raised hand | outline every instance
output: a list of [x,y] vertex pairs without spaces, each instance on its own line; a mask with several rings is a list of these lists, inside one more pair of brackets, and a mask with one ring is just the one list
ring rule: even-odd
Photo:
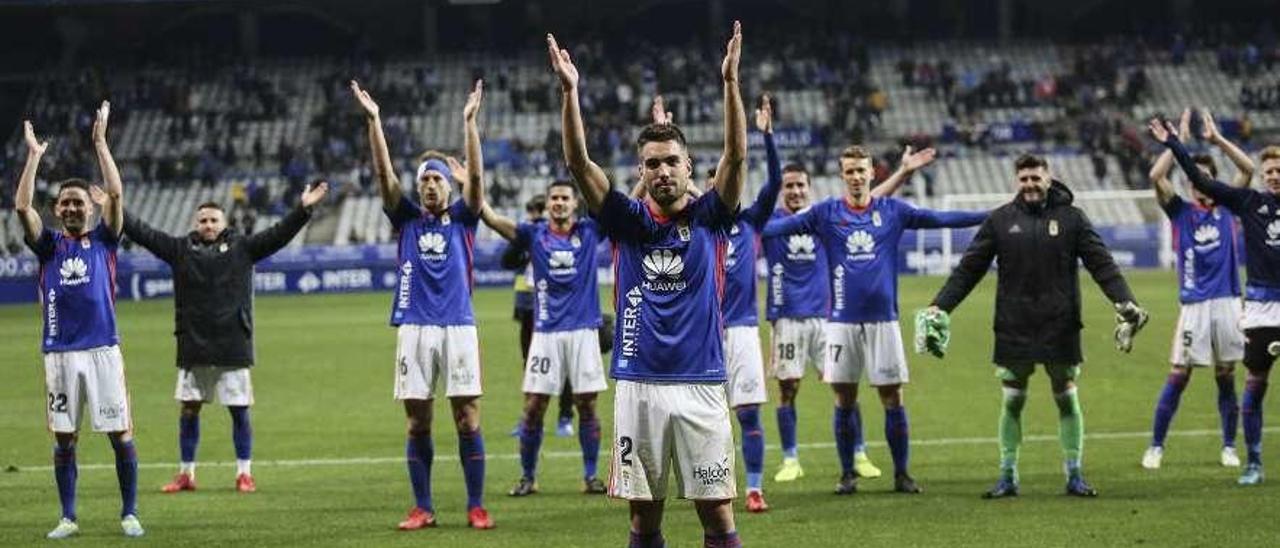
[[741,52],[742,37],[740,21],[734,21],[733,34],[727,45],[725,58],[722,62],[722,76],[725,82],[738,82],[739,63]]
[[1210,112],[1206,109],[1201,109],[1201,116],[1202,123],[1201,136],[1205,141],[1212,143],[1218,143],[1222,136],[1218,127]]
[[105,207],[109,198],[105,190],[103,190],[99,185],[90,185],[90,193],[91,201],[100,207]]
[[917,152],[912,150],[914,148],[909,145],[905,147],[900,162],[900,167],[909,171],[914,171],[924,167],[933,162],[936,157],[936,150],[932,148],[923,149]]
[[1182,113],[1179,119],[1177,136],[1188,136],[1192,135],[1191,128],[1191,123],[1192,113],[1191,109],[1187,108]]
[[24,138],[28,148],[28,153],[36,155],[43,155],[46,151],[49,145],[48,141],[39,141],[35,135],[32,123],[29,121],[24,121]]
[[363,109],[367,118],[374,119],[379,117],[380,110],[377,104],[371,97],[368,92],[360,87],[357,81],[351,80],[350,87],[354,96]]
[[1177,140],[1178,135],[1170,123],[1157,117],[1149,121],[1148,126],[1148,130],[1154,139],[1161,143],[1166,143],[1171,139]]
[[665,103],[662,95],[656,95],[651,108],[652,123],[660,125],[664,124],[668,125],[673,123],[673,114],[665,109]]
[[104,100],[98,109],[97,109],[92,131],[93,141],[96,144],[106,144],[106,134],[110,110],[110,102]]
[[553,35],[548,34],[547,39],[548,51],[552,67],[556,73],[561,83],[562,90],[566,90],[576,89],[579,79],[579,75],[577,70],[572,61],[568,50],[560,48]]
[[453,181],[461,185],[465,185],[468,181],[467,170],[467,166],[456,158],[452,156],[448,156],[445,160],[450,170]]
[[773,133],[771,96],[767,93],[762,95],[761,106],[755,110],[755,121],[757,129],[767,134]]
[[469,95],[464,106],[464,121],[468,123],[474,122],[482,102],[483,96],[483,79],[478,79],[475,83],[473,89]]
[[326,181],[321,181],[315,184],[310,184],[306,186],[300,198],[300,205],[305,208],[310,208],[321,201],[327,193],[328,185]]

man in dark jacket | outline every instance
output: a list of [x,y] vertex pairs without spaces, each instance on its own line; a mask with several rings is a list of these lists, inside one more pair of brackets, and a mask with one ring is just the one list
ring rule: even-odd
[[201,204],[195,212],[193,231],[182,237],[170,236],[151,227],[133,215],[126,213],[124,232],[132,240],[150,251],[173,268],[178,377],[175,397],[181,404],[179,438],[181,457],[180,471],[173,481],[162,488],[165,493],[195,490],[195,456],[199,438],[199,413],[203,403],[214,397],[230,411],[233,424],[233,438],[237,459],[237,491],[252,492],[256,490],[250,467],[252,433],[248,410],[253,398],[249,369],[254,363],[253,326],[253,265],[287,245],[310,219],[312,209],[327,193],[327,183],[321,182],[302,192],[299,205],[280,222],[264,231],[248,236],[228,227],[222,206],[212,202]]
[[985,499],[1018,495],[1017,459],[1021,436],[1020,414],[1025,403],[1028,381],[1037,363],[1044,364],[1060,414],[1059,436],[1064,453],[1068,495],[1093,497],[1098,493],[1082,478],[1080,466],[1083,443],[1083,420],[1075,384],[1082,358],[1080,333],[1081,323],[1078,265],[1081,261],[1111,302],[1115,302],[1122,329],[1117,328],[1117,346],[1126,353],[1132,345],[1132,334],[1145,323],[1146,315],[1134,302],[1134,297],[1110,253],[1082,210],[1072,206],[1073,196],[1066,186],[1051,178],[1045,159],[1025,154],[1015,162],[1018,195],[1009,203],[993,211],[974,238],[961,261],[934,300],[931,313],[952,312],[984,276],[994,258],[999,258],[994,330],[995,336],[994,362],[1004,387],[1003,410],[1000,423],[1001,478]]

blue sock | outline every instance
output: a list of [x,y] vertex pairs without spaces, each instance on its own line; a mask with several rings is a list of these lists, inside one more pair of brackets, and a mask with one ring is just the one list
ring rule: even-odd
[[1240,412],[1235,389],[1233,375],[1221,375],[1215,377],[1218,389],[1217,401],[1222,431],[1222,441],[1224,447],[1234,447]]
[[904,405],[885,410],[885,435],[894,463],[895,475],[906,474],[908,470],[909,460],[909,424]]
[[641,533],[634,531],[630,531],[628,548],[665,548],[665,540],[660,530],[649,533]]
[[62,509],[62,517],[74,521],[76,520],[76,484],[78,473],[76,462],[76,446],[72,444],[65,447],[55,445],[53,452],[54,470],[58,493]]
[[179,426],[179,441],[181,462],[188,463],[195,462],[200,435],[200,421],[198,415],[181,415]]
[[836,407],[833,416],[833,425],[836,449],[839,457],[842,473],[847,474],[852,472],[853,468],[854,442],[855,436],[852,430],[852,424],[853,408],[846,408]]
[[434,458],[434,450],[433,439],[429,433],[409,435],[406,444],[406,461],[416,507],[429,511],[433,511],[431,492],[431,470]]
[[459,453],[462,464],[468,500],[467,505],[468,509],[483,507],[483,490],[485,471],[485,450],[481,431],[477,428],[474,432],[458,433],[459,443]]
[[249,408],[246,406],[229,406],[228,409],[232,418],[233,428],[233,444],[235,448],[236,458],[239,460],[250,460],[252,451],[252,429],[249,416]]
[[798,454],[797,447],[796,429],[797,425],[797,416],[795,406],[784,406],[780,405],[776,410],[776,414],[783,456],[786,458],[796,458]]
[[543,438],[543,424],[540,419],[535,423],[531,417],[525,417],[521,424],[519,440],[519,449],[520,461],[524,478],[531,480],[535,478],[537,463]]
[[704,548],[741,548],[742,544],[735,530],[730,532],[719,534],[704,533]]
[[1153,432],[1151,445],[1155,447],[1163,447],[1171,421],[1177,410],[1183,392],[1189,381],[1189,375],[1171,372],[1168,376],[1156,406],[1153,422]]
[[851,422],[854,437],[853,444],[854,452],[865,452],[866,445],[865,443],[862,425],[862,420],[859,403],[855,401],[852,410]]
[[601,436],[601,427],[598,417],[584,410],[579,416],[579,423],[578,436],[583,457],[583,470],[584,479],[596,478]]
[[119,487],[121,493],[122,505],[121,516],[136,515],[138,461],[134,440],[122,441],[118,436],[111,436],[110,440],[114,451],[116,468]]
[[1251,379],[1246,382],[1245,387],[1241,414],[1249,464],[1261,464],[1261,459],[1263,424],[1263,402],[1268,382],[1261,380]]
[[747,489],[752,490],[762,489],[765,447],[763,427],[761,423],[758,405],[747,405],[739,407],[736,411],[742,434],[742,447],[744,466],[746,471]]

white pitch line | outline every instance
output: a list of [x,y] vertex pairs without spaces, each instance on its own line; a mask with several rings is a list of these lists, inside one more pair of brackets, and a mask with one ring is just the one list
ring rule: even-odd
[[[253,466],[303,467],[361,465],[403,464],[405,456],[389,457],[370,457],[278,460],[253,460]],[[998,443],[998,438],[976,437],[960,438],[917,439],[910,442],[914,446],[982,445]],[[1086,440],[1104,440],[1145,438],[1151,435],[1151,431],[1133,431],[1129,432],[1101,432],[1086,435]],[[1216,429],[1170,431],[1168,435],[1172,437],[1199,437],[1220,435],[1221,431]],[[540,453],[541,458],[581,458],[581,451],[549,451]],[[1023,437],[1023,442],[1041,442],[1058,441],[1058,435],[1031,435]],[[236,467],[236,461],[199,461],[199,467]],[[116,465],[112,464],[79,464],[78,470],[114,470]],[[487,455],[489,460],[517,460],[521,457],[517,453],[496,453]],[[164,468],[173,468],[173,462],[146,462],[138,464],[141,469]],[[798,444],[801,449],[821,449],[832,448],[836,445],[831,442]],[[52,471],[51,465],[20,466],[19,471]],[[453,462],[459,459],[454,455],[436,455],[435,462]],[[1262,430],[1269,433],[1280,432],[1280,427],[1266,427]],[[867,442],[868,446],[877,447],[884,446],[885,442]],[[779,446],[769,446],[770,451],[779,451]]]

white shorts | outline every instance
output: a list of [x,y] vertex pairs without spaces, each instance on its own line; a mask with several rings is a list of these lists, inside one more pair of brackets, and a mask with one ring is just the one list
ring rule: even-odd
[[728,395],[728,403],[732,408],[744,405],[765,403],[767,399],[764,378],[763,360],[760,345],[758,328],[754,326],[733,326],[725,329],[723,348],[728,381],[726,386]]
[[475,326],[435,326],[401,325],[397,332],[396,371],[394,394],[397,400],[434,398],[437,378],[444,378],[445,397],[458,397],[481,396],[482,384],[477,332]]
[[131,416],[122,355],[118,346],[113,345],[84,350],[46,353],[44,359],[47,398],[45,402],[49,429],[56,433],[73,433],[78,431],[84,405],[87,404],[92,428],[94,432],[123,432],[131,429]]
[[216,394],[217,402],[225,406],[251,406],[254,402],[253,391],[249,367],[230,367],[213,366],[209,367],[194,367],[178,370],[178,377],[174,397],[177,401],[186,402],[202,401],[200,402],[212,402]]
[[775,378],[782,380],[791,380],[804,378],[806,364],[812,366],[821,377],[826,351],[825,318],[808,318],[800,319],[780,318],[773,323],[771,365]]
[[1172,345],[1170,362],[1176,365],[1203,366],[1240,361],[1244,355],[1244,334],[1240,327],[1241,313],[1241,303],[1238,298],[1226,297],[1182,305]]
[[827,322],[826,327],[827,355],[825,362],[823,380],[828,383],[858,383],[865,369],[870,385],[879,386],[908,383],[909,377],[900,328],[897,321],[849,323]]
[[736,497],[736,484],[734,468],[735,450],[725,391],[722,384],[661,384],[619,380],[615,387],[614,437],[609,485],[609,496],[630,500],[654,501],[667,499],[668,478],[675,473],[680,498],[699,500],[726,500]]
[[1280,302],[1272,301],[1258,301],[1244,300],[1243,318],[1240,327],[1241,330],[1250,329],[1260,327],[1280,327]]
[[529,356],[526,364],[522,391],[528,393],[559,396],[567,378],[575,394],[596,393],[607,390],[597,331],[594,327],[569,331],[537,332],[533,334],[529,349]]

